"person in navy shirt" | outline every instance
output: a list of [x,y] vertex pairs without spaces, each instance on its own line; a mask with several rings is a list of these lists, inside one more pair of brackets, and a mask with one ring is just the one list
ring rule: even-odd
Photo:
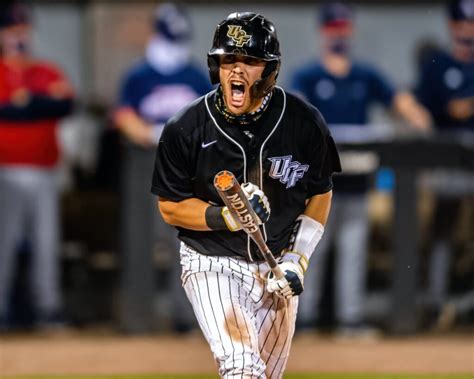
[[[435,129],[445,138],[451,138],[460,133],[464,138],[469,135],[473,138],[474,124],[474,0],[454,0],[447,3],[448,24],[451,37],[451,51],[436,49],[421,64],[416,93],[420,102],[425,105],[432,115]],[[436,197],[433,221],[431,226],[432,246],[428,264],[428,271],[426,306],[428,322],[433,322],[433,327],[446,327],[446,319],[453,320],[452,313],[455,308],[448,302],[449,275],[453,253],[453,241],[455,236],[464,198],[474,196],[474,174],[456,169],[430,171],[430,183]],[[474,302],[474,292],[470,292],[469,307],[460,307],[472,310]]]
[[[409,125],[422,130],[429,130],[431,121],[428,112],[417,103],[413,95],[405,91],[398,91],[394,86],[380,71],[370,64],[353,60],[351,54],[351,38],[353,34],[353,11],[350,6],[340,3],[327,3],[320,8],[320,33],[322,37],[322,56],[320,61],[312,62],[295,72],[291,86],[294,91],[302,96],[319,109],[338,142],[338,128],[358,130],[369,122],[369,107],[375,103],[381,104],[401,116]],[[322,240],[312,265],[305,292],[301,296],[298,323],[300,327],[314,327],[317,316],[317,307],[321,295],[325,260],[333,239],[337,255],[335,277],[335,309],[338,326],[341,333],[353,335],[369,331],[364,322],[363,307],[365,291],[366,264],[368,233],[368,214],[367,191],[370,185],[370,174],[376,167],[359,168],[358,172],[349,172],[343,153],[341,153],[343,174],[334,176],[334,192],[333,211],[327,225],[325,235]],[[350,142],[350,134],[345,141]]]
[[114,119],[116,124],[123,133],[131,142],[144,147],[150,147],[157,144],[164,123],[172,116],[188,104],[209,91],[211,87],[209,80],[199,67],[191,59],[191,26],[189,17],[183,9],[171,4],[163,4],[157,9],[153,35],[147,46],[144,60],[132,68],[126,75],[121,88],[119,106],[115,113]]
[[452,48],[450,52],[439,50],[433,52],[430,58],[425,61],[421,68],[419,81],[416,90],[416,94],[419,100],[431,113],[434,120],[434,124],[437,129],[445,131],[464,128],[474,130],[474,0],[465,0],[463,1],[451,1],[448,9],[450,18],[449,25],[452,42]]
[[[126,267],[133,267],[131,261],[136,262],[135,267],[146,265],[154,265],[154,256],[157,256],[160,262],[171,262],[168,270],[163,263],[159,268],[163,279],[167,283],[158,297],[158,304],[167,304],[157,308],[157,318],[162,321],[173,320],[171,325],[177,332],[186,331],[194,324],[194,316],[180,284],[180,266],[175,257],[178,253],[178,242],[175,229],[163,222],[159,213],[154,211],[154,199],[147,192],[156,149],[164,125],[168,119],[186,106],[212,89],[208,76],[191,59],[192,28],[189,15],[183,7],[170,3],[164,3],[157,7],[153,22],[153,34],[147,45],[144,59],[133,67],[126,74],[121,87],[119,102],[113,114],[114,122],[125,138],[122,189],[122,223],[124,227],[121,236],[121,247],[128,262]],[[131,270],[124,273],[124,281],[131,281],[135,274]],[[125,325],[125,329],[134,330],[143,326]],[[137,321],[150,316],[137,315]]]
[[61,281],[61,230],[60,226],[61,196],[58,184],[58,165],[61,159],[59,129],[61,119],[71,114],[74,108],[74,91],[68,79],[56,64],[39,58],[33,53],[32,39],[35,24],[31,8],[25,2],[11,1],[0,4],[0,334],[12,326],[14,313],[10,308],[17,269],[17,253],[25,248],[31,255],[28,261],[28,294],[26,304],[31,300],[34,319],[34,327],[45,331],[63,326],[65,320],[63,314],[64,308]]

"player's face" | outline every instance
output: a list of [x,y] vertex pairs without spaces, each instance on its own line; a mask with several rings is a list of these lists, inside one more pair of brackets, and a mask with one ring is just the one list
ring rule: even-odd
[[244,56],[234,55],[224,55],[220,57],[220,81],[223,91],[225,102],[228,110],[234,114],[239,115],[252,112],[258,109],[262,102],[263,98],[253,98],[250,89],[257,80],[261,79],[266,63],[265,61],[258,59]]
[[350,48],[351,40],[353,33],[352,23],[347,23],[342,25],[330,26],[325,26],[321,28],[321,33],[323,37],[323,50],[334,54],[346,56],[350,54]]
[[16,25],[4,28],[0,31],[0,48],[1,54],[4,58],[11,59],[20,59],[27,56],[29,54],[30,36],[30,26],[21,24],[22,25]]
[[470,62],[474,60],[474,21],[459,21],[457,22],[451,22],[450,25],[454,49],[456,56],[461,60]]

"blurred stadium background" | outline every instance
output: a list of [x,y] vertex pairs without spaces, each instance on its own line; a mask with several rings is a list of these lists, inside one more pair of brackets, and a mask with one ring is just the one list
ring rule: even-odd
[[[170,301],[160,288],[166,283],[170,258],[155,251],[153,274],[156,286],[151,294],[144,283],[127,283],[135,289],[124,288],[122,260],[119,235],[121,142],[117,130],[112,127],[110,113],[117,100],[122,74],[141,57],[150,32],[150,21],[157,2],[140,0],[130,1],[40,1],[32,1],[34,49],[39,57],[50,59],[61,66],[73,83],[78,97],[74,114],[63,121],[60,132],[63,151],[61,166],[62,241],[61,246],[62,289],[65,301],[64,314],[68,327],[60,333],[40,335],[29,330],[33,316],[26,274],[30,257],[27,251],[19,255],[19,263],[11,304],[11,318],[15,326],[14,331],[0,335],[0,375],[106,374],[159,373],[213,373],[212,355],[199,335],[174,335],[166,308]],[[430,243],[427,229],[433,214],[433,193],[420,182],[416,193],[412,193],[418,213],[416,288],[401,289],[414,292],[411,314],[397,313],[396,292],[393,287],[395,193],[392,185],[371,190],[370,202],[371,234],[369,258],[368,293],[365,309],[368,319],[380,328],[382,336],[370,341],[336,341],[328,332],[333,324],[331,284],[325,294],[322,332],[296,336],[289,372],[413,373],[444,374],[448,377],[474,377],[473,309],[461,315],[446,310],[445,318],[434,324],[417,301],[423,294],[426,277],[424,258]],[[356,8],[355,56],[378,66],[399,86],[410,89],[415,85],[419,50],[427,42],[447,47],[449,41],[443,1],[366,1],[351,2]],[[206,56],[216,24],[233,10],[249,10],[261,13],[275,22],[282,48],[282,66],[278,85],[289,86],[290,75],[299,65],[319,54],[319,39],[314,26],[318,1],[263,1],[257,2],[199,1],[184,1],[192,20],[196,37],[191,51],[199,64],[206,70]],[[459,224],[450,276],[449,296],[453,301],[474,290],[474,209],[471,195],[465,202]],[[145,289],[141,302],[152,311],[143,324],[123,307],[122,294],[129,290],[140,297],[140,287]],[[398,135],[407,135],[404,126],[379,109],[374,107],[372,119],[376,125],[393,125]],[[131,338],[130,333],[145,335]]]

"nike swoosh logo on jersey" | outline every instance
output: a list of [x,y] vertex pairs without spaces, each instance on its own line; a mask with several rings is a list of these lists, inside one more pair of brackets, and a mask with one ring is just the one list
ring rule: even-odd
[[212,141],[207,143],[202,142],[202,143],[201,147],[204,148],[206,148],[213,144],[217,142],[217,140]]

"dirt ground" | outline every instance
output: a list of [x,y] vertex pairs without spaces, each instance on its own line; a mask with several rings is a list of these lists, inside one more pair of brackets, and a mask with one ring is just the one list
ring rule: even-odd
[[[106,374],[187,373],[216,373],[214,361],[206,343],[200,335],[195,335],[178,338],[170,335],[158,335],[142,337],[129,337],[106,333],[80,333],[76,331],[52,335],[13,335],[0,338],[0,375],[41,374]],[[291,355],[286,372],[301,373],[307,372],[396,373],[470,373],[474,374],[474,342],[472,335],[424,336],[397,338],[385,338],[367,341],[350,340],[342,341],[314,334],[296,336],[293,343]]]

